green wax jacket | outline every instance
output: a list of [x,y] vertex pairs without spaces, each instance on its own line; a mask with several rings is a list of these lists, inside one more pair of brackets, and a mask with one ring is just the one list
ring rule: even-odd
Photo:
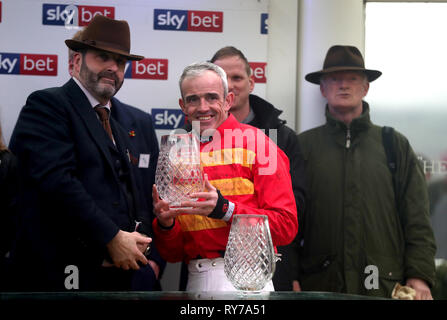
[[[304,239],[296,239],[296,246],[299,253],[299,272],[296,276],[303,290],[339,292],[389,297],[396,282],[404,283],[407,278],[419,278],[425,280],[432,287],[434,283],[435,271],[434,259],[436,248],[435,241],[430,223],[427,190],[423,171],[407,139],[401,134],[395,131],[395,145],[397,157],[397,171],[396,176],[398,188],[395,192],[382,141],[381,127],[375,125],[370,121],[368,104],[363,101],[363,113],[348,126],[332,117],[326,108],[327,124],[302,133],[298,136],[306,167],[306,176],[309,204],[300,227],[304,227]],[[401,209],[397,210],[396,202]]]

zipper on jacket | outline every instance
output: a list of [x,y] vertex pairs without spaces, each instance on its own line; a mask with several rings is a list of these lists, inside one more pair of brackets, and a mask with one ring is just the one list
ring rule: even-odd
[[347,128],[346,141],[346,148],[349,149],[351,144],[351,132],[349,127]]

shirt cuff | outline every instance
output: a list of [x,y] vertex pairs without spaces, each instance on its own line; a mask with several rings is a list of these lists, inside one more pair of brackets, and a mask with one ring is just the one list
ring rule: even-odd
[[235,204],[233,202],[229,202],[228,204],[228,208],[225,214],[221,219],[227,222],[230,220],[234,212],[235,208]]

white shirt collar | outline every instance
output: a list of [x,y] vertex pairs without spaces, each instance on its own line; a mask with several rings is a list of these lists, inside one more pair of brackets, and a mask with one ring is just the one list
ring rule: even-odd
[[103,105],[87,90],[77,78],[73,77],[72,78],[77,84],[84,93],[89,101],[92,107],[93,108],[94,108],[99,105],[100,105],[108,109],[109,113],[110,111],[110,99],[107,104],[108,105]]

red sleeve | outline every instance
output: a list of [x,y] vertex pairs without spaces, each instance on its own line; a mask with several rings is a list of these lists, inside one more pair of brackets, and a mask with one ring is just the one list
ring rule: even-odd
[[154,241],[157,248],[162,258],[169,262],[173,263],[183,261],[184,255],[184,247],[182,231],[179,223],[176,220],[172,229],[168,230],[163,230],[159,225],[156,217],[153,221],[153,229],[155,237]]
[[272,239],[274,246],[279,246],[286,245],[292,242],[296,235],[298,230],[297,210],[292,185],[289,168],[289,161],[287,157],[268,137],[269,152],[267,156],[262,155],[258,150],[255,163],[253,168],[255,193],[257,197],[258,204],[258,208],[253,208],[240,203],[236,203],[236,207],[235,214],[260,214],[268,216],[269,223]]

